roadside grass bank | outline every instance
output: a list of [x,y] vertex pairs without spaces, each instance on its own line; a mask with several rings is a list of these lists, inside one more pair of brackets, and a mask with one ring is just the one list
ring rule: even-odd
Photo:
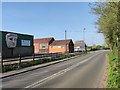
[[59,60],[68,58],[79,55],[83,55],[87,53],[85,52],[78,52],[80,53],[69,54],[63,55],[56,57],[52,57],[41,59],[31,61],[27,62],[16,63],[12,64],[4,65],[2,69],[4,69],[2,71],[3,73],[6,72],[20,69],[30,67],[36,65],[42,64],[45,63]]
[[113,51],[115,52],[111,51],[110,51],[108,55],[109,61],[109,68],[108,75],[107,86],[105,87],[110,88],[120,88],[120,83],[119,80],[120,82],[120,77],[119,72],[120,74],[119,70],[120,72],[120,63],[118,61],[118,57],[117,50]]

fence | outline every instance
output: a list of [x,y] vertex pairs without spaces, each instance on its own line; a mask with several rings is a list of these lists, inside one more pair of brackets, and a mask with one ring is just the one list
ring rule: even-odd
[[64,54],[58,53],[52,53],[48,54],[33,54],[32,56],[22,57],[20,54],[19,57],[15,58],[10,58],[2,60],[3,61],[3,65],[16,63],[27,62],[37,60],[39,59],[50,58],[62,56]]
[[22,68],[31,66],[39,64],[48,62],[56,60],[59,60],[65,58],[71,57],[77,55],[83,54],[85,52],[81,52],[77,53],[56,53],[42,54],[34,54],[31,56],[25,57],[21,57],[20,54],[18,58],[11,58],[2,60],[2,61],[1,64],[2,62],[3,72],[4,72],[8,71]]

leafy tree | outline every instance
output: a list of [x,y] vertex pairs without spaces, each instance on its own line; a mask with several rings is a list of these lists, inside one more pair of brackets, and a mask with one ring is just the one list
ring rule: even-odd
[[120,41],[117,40],[120,40],[120,27],[119,29],[120,25],[120,2],[98,2],[100,3],[95,3],[92,8],[92,13],[96,14],[98,17],[98,19],[95,24],[97,25],[99,30],[98,32],[103,33],[104,37],[105,35],[106,42],[113,51],[114,47],[118,47],[118,51],[119,49],[120,43],[119,43]]

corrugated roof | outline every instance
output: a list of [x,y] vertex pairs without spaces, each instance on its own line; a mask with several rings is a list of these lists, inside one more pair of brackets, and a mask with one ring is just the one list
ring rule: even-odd
[[48,43],[53,39],[55,38],[52,37],[50,38],[42,38],[34,39],[34,43]]
[[66,45],[66,43],[69,44],[72,40],[73,39],[68,39],[66,40],[57,40],[53,41],[50,45]]

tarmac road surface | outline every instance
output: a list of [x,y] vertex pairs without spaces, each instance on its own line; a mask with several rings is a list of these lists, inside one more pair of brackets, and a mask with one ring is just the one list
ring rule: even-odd
[[77,58],[62,62],[52,65],[41,68],[35,70],[20,74],[10,77],[4,78],[2,81],[2,87],[5,88],[17,88],[21,89],[26,88],[98,88],[99,86],[99,84],[103,75],[105,65],[106,55],[108,52],[109,51],[101,50],[100,51],[96,51],[89,54],[78,57]]

